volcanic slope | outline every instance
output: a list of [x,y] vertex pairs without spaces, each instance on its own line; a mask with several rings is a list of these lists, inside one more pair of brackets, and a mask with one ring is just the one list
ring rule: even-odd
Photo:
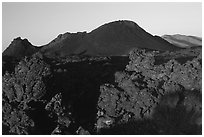
[[27,39],[16,38],[3,53],[3,56],[8,56],[21,58],[25,56],[29,56],[38,51],[49,57],[64,57],[72,55],[79,55],[102,56],[118,56],[127,55],[132,49],[137,48],[149,49],[151,50],[172,51],[179,50],[180,48],[171,44],[160,37],[156,36],[153,36],[147,32],[139,26],[134,22],[126,20],[121,21],[116,21],[105,24],[88,33],[84,32],[71,33],[67,32],[63,34],[58,35],[58,37],[53,40],[49,43],[40,47],[33,46]]
[[172,44],[176,46],[184,48],[188,48],[198,46],[202,46],[202,38],[194,36],[189,36],[177,34],[173,35],[163,35],[162,38]]
[[94,30],[89,33],[84,32],[59,34],[59,36],[48,44],[44,46],[41,50],[45,55],[54,56],[60,56],[62,57],[73,54],[82,54],[96,56],[117,56],[126,55],[134,48],[142,48],[155,50],[170,51],[178,50],[179,48],[167,42],[162,41],[148,33],[134,22],[125,20],[127,21],[117,21],[108,23],[101,26]]
[[39,51],[40,47],[33,46],[27,39],[22,39],[19,37],[17,38],[15,38],[11,43],[9,46],[9,47],[6,48],[2,54],[2,56],[12,57],[20,59],[21,58],[25,56],[29,56],[33,54],[38,51]]

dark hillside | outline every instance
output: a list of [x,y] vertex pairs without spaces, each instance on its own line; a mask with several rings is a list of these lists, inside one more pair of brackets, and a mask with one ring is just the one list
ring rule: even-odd
[[153,50],[170,51],[178,50],[181,49],[173,45],[162,39],[159,40],[158,36],[156,37],[153,36],[140,27],[134,22],[125,20],[126,21],[117,21],[108,23],[101,26],[97,28],[89,33],[84,32],[60,34],[57,38],[48,44],[44,46],[41,50],[45,55],[56,57],[57,56],[66,57],[66,56],[75,54],[75,55],[79,54],[95,56],[116,56],[127,55],[132,49],[136,48],[140,48]]
[[84,32],[70,33],[69,32],[59,35],[53,40],[49,43],[40,47],[33,46],[27,39],[16,38],[3,53],[2,55],[17,58],[21,58],[26,56],[30,56],[38,51],[39,51],[45,55],[50,58],[62,57],[66,57],[72,55],[79,55],[102,56],[119,56],[128,55],[131,50],[135,48],[139,48],[152,50],[169,51],[173,51],[180,50],[180,48],[171,44],[157,36],[153,36],[147,32],[134,22],[126,20],[121,21],[116,21],[105,24],[95,29],[89,33]]
[[14,39],[9,46],[2,54],[2,56],[6,56],[13,57],[19,59],[20,59],[26,56],[30,56],[36,52],[39,51],[40,48],[38,47],[33,46],[27,39],[22,39],[19,37],[15,39]]

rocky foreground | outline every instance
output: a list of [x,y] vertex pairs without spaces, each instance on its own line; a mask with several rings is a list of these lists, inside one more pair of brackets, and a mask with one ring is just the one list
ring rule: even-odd
[[202,134],[202,58],[201,47],[196,47],[182,50],[174,51],[176,52],[139,49],[135,49],[130,52],[129,56],[96,56],[94,57],[82,55],[59,58],[49,58],[38,52],[34,54],[30,57],[26,57],[19,61],[12,58],[7,58],[3,60],[3,66],[2,87],[3,91],[2,98],[2,134],[83,134],[152,134],[167,135],[175,134],[182,135],[193,135]]

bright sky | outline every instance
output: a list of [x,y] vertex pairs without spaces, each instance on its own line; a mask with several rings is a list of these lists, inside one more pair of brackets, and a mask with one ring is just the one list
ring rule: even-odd
[[202,6],[201,2],[193,3],[188,2],[184,3],[166,3],[152,3],[148,2],[142,3],[137,2],[131,3],[85,3],[69,3],[71,2],[63,3],[5,3],[5,1],[2,5],[2,50],[4,50],[11,42],[14,38],[18,37],[27,38],[32,44],[37,46],[47,44],[61,33],[70,32],[86,31],[89,32],[94,29],[105,23],[117,20],[131,20],[137,23],[141,27],[153,35],[176,34],[192,35],[202,37]]

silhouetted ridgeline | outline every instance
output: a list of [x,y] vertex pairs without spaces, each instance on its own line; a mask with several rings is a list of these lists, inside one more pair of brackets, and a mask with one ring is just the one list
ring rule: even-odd
[[173,51],[181,49],[158,37],[159,36],[155,37],[150,34],[140,27],[134,22],[125,20],[126,21],[117,21],[105,24],[97,28],[89,33],[84,32],[72,33],[66,32],[68,33],[61,34],[56,38],[49,43],[45,45],[38,48],[29,43],[27,39],[22,40],[21,38],[16,38],[10,45],[3,53],[3,56],[9,56],[21,58],[25,56],[31,55],[37,51],[41,52],[45,55],[51,57],[65,57],[71,55],[75,55],[80,54],[80,55],[103,56],[116,56],[127,55],[134,48],[143,48],[152,50],[169,51]]
[[33,46],[27,39],[22,39],[19,37],[15,39],[14,39],[9,46],[2,54],[3,58],[4,56],[11,57],[15,57],[13,58],[21,59],[22,57],[29,56],[37,52],[41,48]]

